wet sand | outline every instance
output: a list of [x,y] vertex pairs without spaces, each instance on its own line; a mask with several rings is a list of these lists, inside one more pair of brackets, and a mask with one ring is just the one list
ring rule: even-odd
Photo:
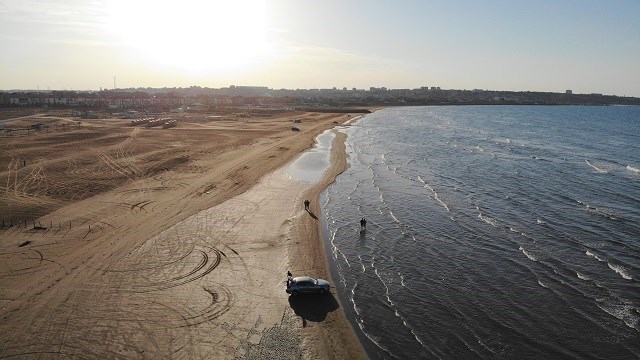
[[[317,201],[319,192],[345,168],[344,134],[338,134],[334,142],[331,168],[315,186],[292,178],[281,167],[310,145],[316,134],[348,119],[346,115],[289,114],[280,118],[235,124],[189,124],[179,136],[164,141],[164,146],[181,146],[195,138],[192,126],[210,134],[178,155],[188,163],[164,161],[176,166],[147,176],[141,169],[136,177],[79,201],[70,201],[49,196],[51,203],[61,205],[23,226],[2,227],[0,239],[0,356],[33,358],[64,357],[101,358],[364,358],[365,354],[345,316],[336,295],[289,297],[284,291],[285,271],[330,278],[319,227]],[[30,161],[25,169],[15,166],[19,156],[12,157],[2,179],[7,182],[2,208],[21,208],[14,204],[46,201],[47,192],[27,191],[28,174],[46,176],[50,163]],[[146,129],[119,129],[126,135],[107,152],[90,147],[85,151],[101,161],[101,167],[120,174],[138,168],[135,141]],[[0,139],[9,150],[11,140],[46,142],[42,133],[31,139]],[[216,147],[209,139],[233,138],[233,145]],[[303,119],[298,133],[288,129],[293,118]],[[312,199],[310,212],[305,211],[302,201]],[[98,174],[85,175],[86,183]],[[67,157],[78,156],[79,147]],[[27,178],[10,182],[11,176]],[[49,159],[58,165],[63,159]],[[159,156],[153,147],[149,153]]]

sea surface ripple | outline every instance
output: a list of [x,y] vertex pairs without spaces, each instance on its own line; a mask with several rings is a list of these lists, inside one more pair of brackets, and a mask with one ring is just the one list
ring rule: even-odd
[[[411,107],[383,109],[365,117],[347,129],[347,149],[350,167],[322,194],[323,224],[335,282],[347,313],[372,358],[483,359],[625,359],[640,358],[640,149],[640,107],[457,106],[453,107]],[[367,218],[367,231],[360,232],[359,219]]]

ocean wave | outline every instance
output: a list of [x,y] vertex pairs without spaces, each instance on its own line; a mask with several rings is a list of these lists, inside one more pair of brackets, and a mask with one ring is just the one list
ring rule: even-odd
[[537,219],[536,222],[538,224],[542,224],[540,225],[544,224],[547,224],[547,222],[541,219]]
[[498,221],[489,216],[485,215],[484,215],[478,206],[476,206],[476,208],[478,212],[478,218],[487,223],[495,227],[498,227]]
[[433,193],[435,200],[447,210],[447,212],[450,212],[450,208],[440,199],[439,195],[433,187],[432,187],[427,183],[419,176],[417,176],[418,180],[422,183],[424,187],[428,189]]
[[488,216],[486,216],[481,213],[479,213],[478,218],[479,218],[483,221],[495,227],[498,227],[498,224],[496,220]]
[[365,330],[363,321],[359,321],[361,322],[357,322],[360,329],[365,336],[377,347],[382,350],[386,353],[395,358],[398,358],[392,354],[390,350],[380,344],[380,338],[371,334]]
[[540,286],[544,288],[549,288],[549,286],[548,286],[543,283],[542,282],[539,278],[538,281],[537,281]]
[[591,280],[590,278],[584,275],[579,273],[580,272],[576,272],[577,277],[582,280],[589,281],[587,280]]
[[583,206],[589,211],[602,216],[610,219],[611,220],[621,220],[621,216],[620,216],[616,214],[611,210],[603,208],[599,208],[595,206],[590,205],[579,200],[576,201]]
[[350,301],[352,302],[354,311],[356,315],[355,319],[358,326],[364,335],[376,346],[380,349],[387,353],[387,354],[392,355],[389,349],[383,346],[380,342],[380,337],[370,334],[365,328],[365,322],[362,316],[359,308],[356,303],[355,298],[356,289],[358,285],[357,281],[351,290],[351,294]]
[[640,318],[637,314],[638,310],[628,304],[616,304],[608,303],[604,301],[598,301],[597,304],[598,307],[607,313],[621,320],[629,327],[634,329],[639,330]]
[[640,169],[635,167],[633,167],[629,165],[627,165],[626,168],[627,169],[635,173],[636,173],[640,174]]
[[385,292],[387,301],[391,307],[395,307],[395,305],[393,301],[391,300],[390,295],[390,291],[388,286],[379,273],[377,268],[374,268],[374,272],[378,278],[385,288]]
[[407,321],[399,312],[397,309],[394,312],[395,316],[399,318],[402,322],[404,327],[409,330],[414,337],[417,342],[426,350],[430,352],[433,356],[437,355],[430,349],[429,348],[423,340],[419,338],[418,334],[415,332],[413,328]]
[[353,305],[353,309],[357,316],[360,316],[361,314],[359,309],[357,305],[356,306],[355,298],[356,288],[358,287],[358,283],[356,282],[354,286],[352,287],[351,291],[351,295],[350,300]]
[[333,255],[334,253],[334,258],[337,263],[338,259],[338,255],[341,255],[348,267],[352,267],[346,255],[339,249],[335,243],[335,232],[332,237],[330,242],[331,244],[331,248]]
[[601,262],[605,262],[605,260],[604,260],[597,255],[592,252],[588,250],[584,253],[588,256],[596,259]]
[[509,227],[509,230],[512,232],[519,234],[524,237],[529,238],[531,238],[531,236],[527,235],[527,234],[516,229],[512,227]]
[[601,168],[593,164],[588,160],[585,160],[585,161],[587,164],[598,172],[601,173],[607,173],[607,170]]
[[393,212],[389,210],[389,214],[392,219],[397,223],[401,224],[402,222],[397,218],[396,217],[393,213]]
[[366,272],[366,268],[363,260],[359,254],[358,257],[359,261],[360,259],[360,263],[362,267],[362,272],[364,273]]
[[519,249],[526,257],[533,261],[538,261],[538,259],[530,253],[528,252],[520,246]]
[[608,267],[617,273],[622,277],[627,280],[633,280],[633,278],[628,274],[626,270],[623,266],[609,263],[607,263]]

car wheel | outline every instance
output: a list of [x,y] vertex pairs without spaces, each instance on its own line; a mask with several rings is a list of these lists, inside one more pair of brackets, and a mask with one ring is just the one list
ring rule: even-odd
[[297,296],[298,295],[298,291],[296,290],[295,290],[291,292],[292,297],[293,296]]
[[321,295],[324,295],[326,291],[324,290],[326,289],[320,289],[318,293]]

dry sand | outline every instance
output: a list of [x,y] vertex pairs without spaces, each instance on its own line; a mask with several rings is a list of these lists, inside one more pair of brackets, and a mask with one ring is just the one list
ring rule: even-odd
[[[286,271],[329,278],[319,224],[317,194],[345,168],[344,134],[338,133],[332,151],[332,166],[320,183],[313,185],[290,178],[282,167],[311,145],[317,134],[353,117],[347,114],[287,113],[262,116],[245,115],[211,119],[195,116],[181,118],[176,128],[160,130],[128,126],[123,120],[90,120],[80,123],[66,116],[50,116],[4,122],[7,127],[39,122],[50,126],[40,131],[7,133],[0,136],[0,182],[4,187],[0,208],[5,223],[0,232],[0,357],[51,358],[320,358],[365,358],[365,353],[345,317],[337,295],[289,297],[283,290]],[[311,211],[306,212],[301,201],[312,199]]]

